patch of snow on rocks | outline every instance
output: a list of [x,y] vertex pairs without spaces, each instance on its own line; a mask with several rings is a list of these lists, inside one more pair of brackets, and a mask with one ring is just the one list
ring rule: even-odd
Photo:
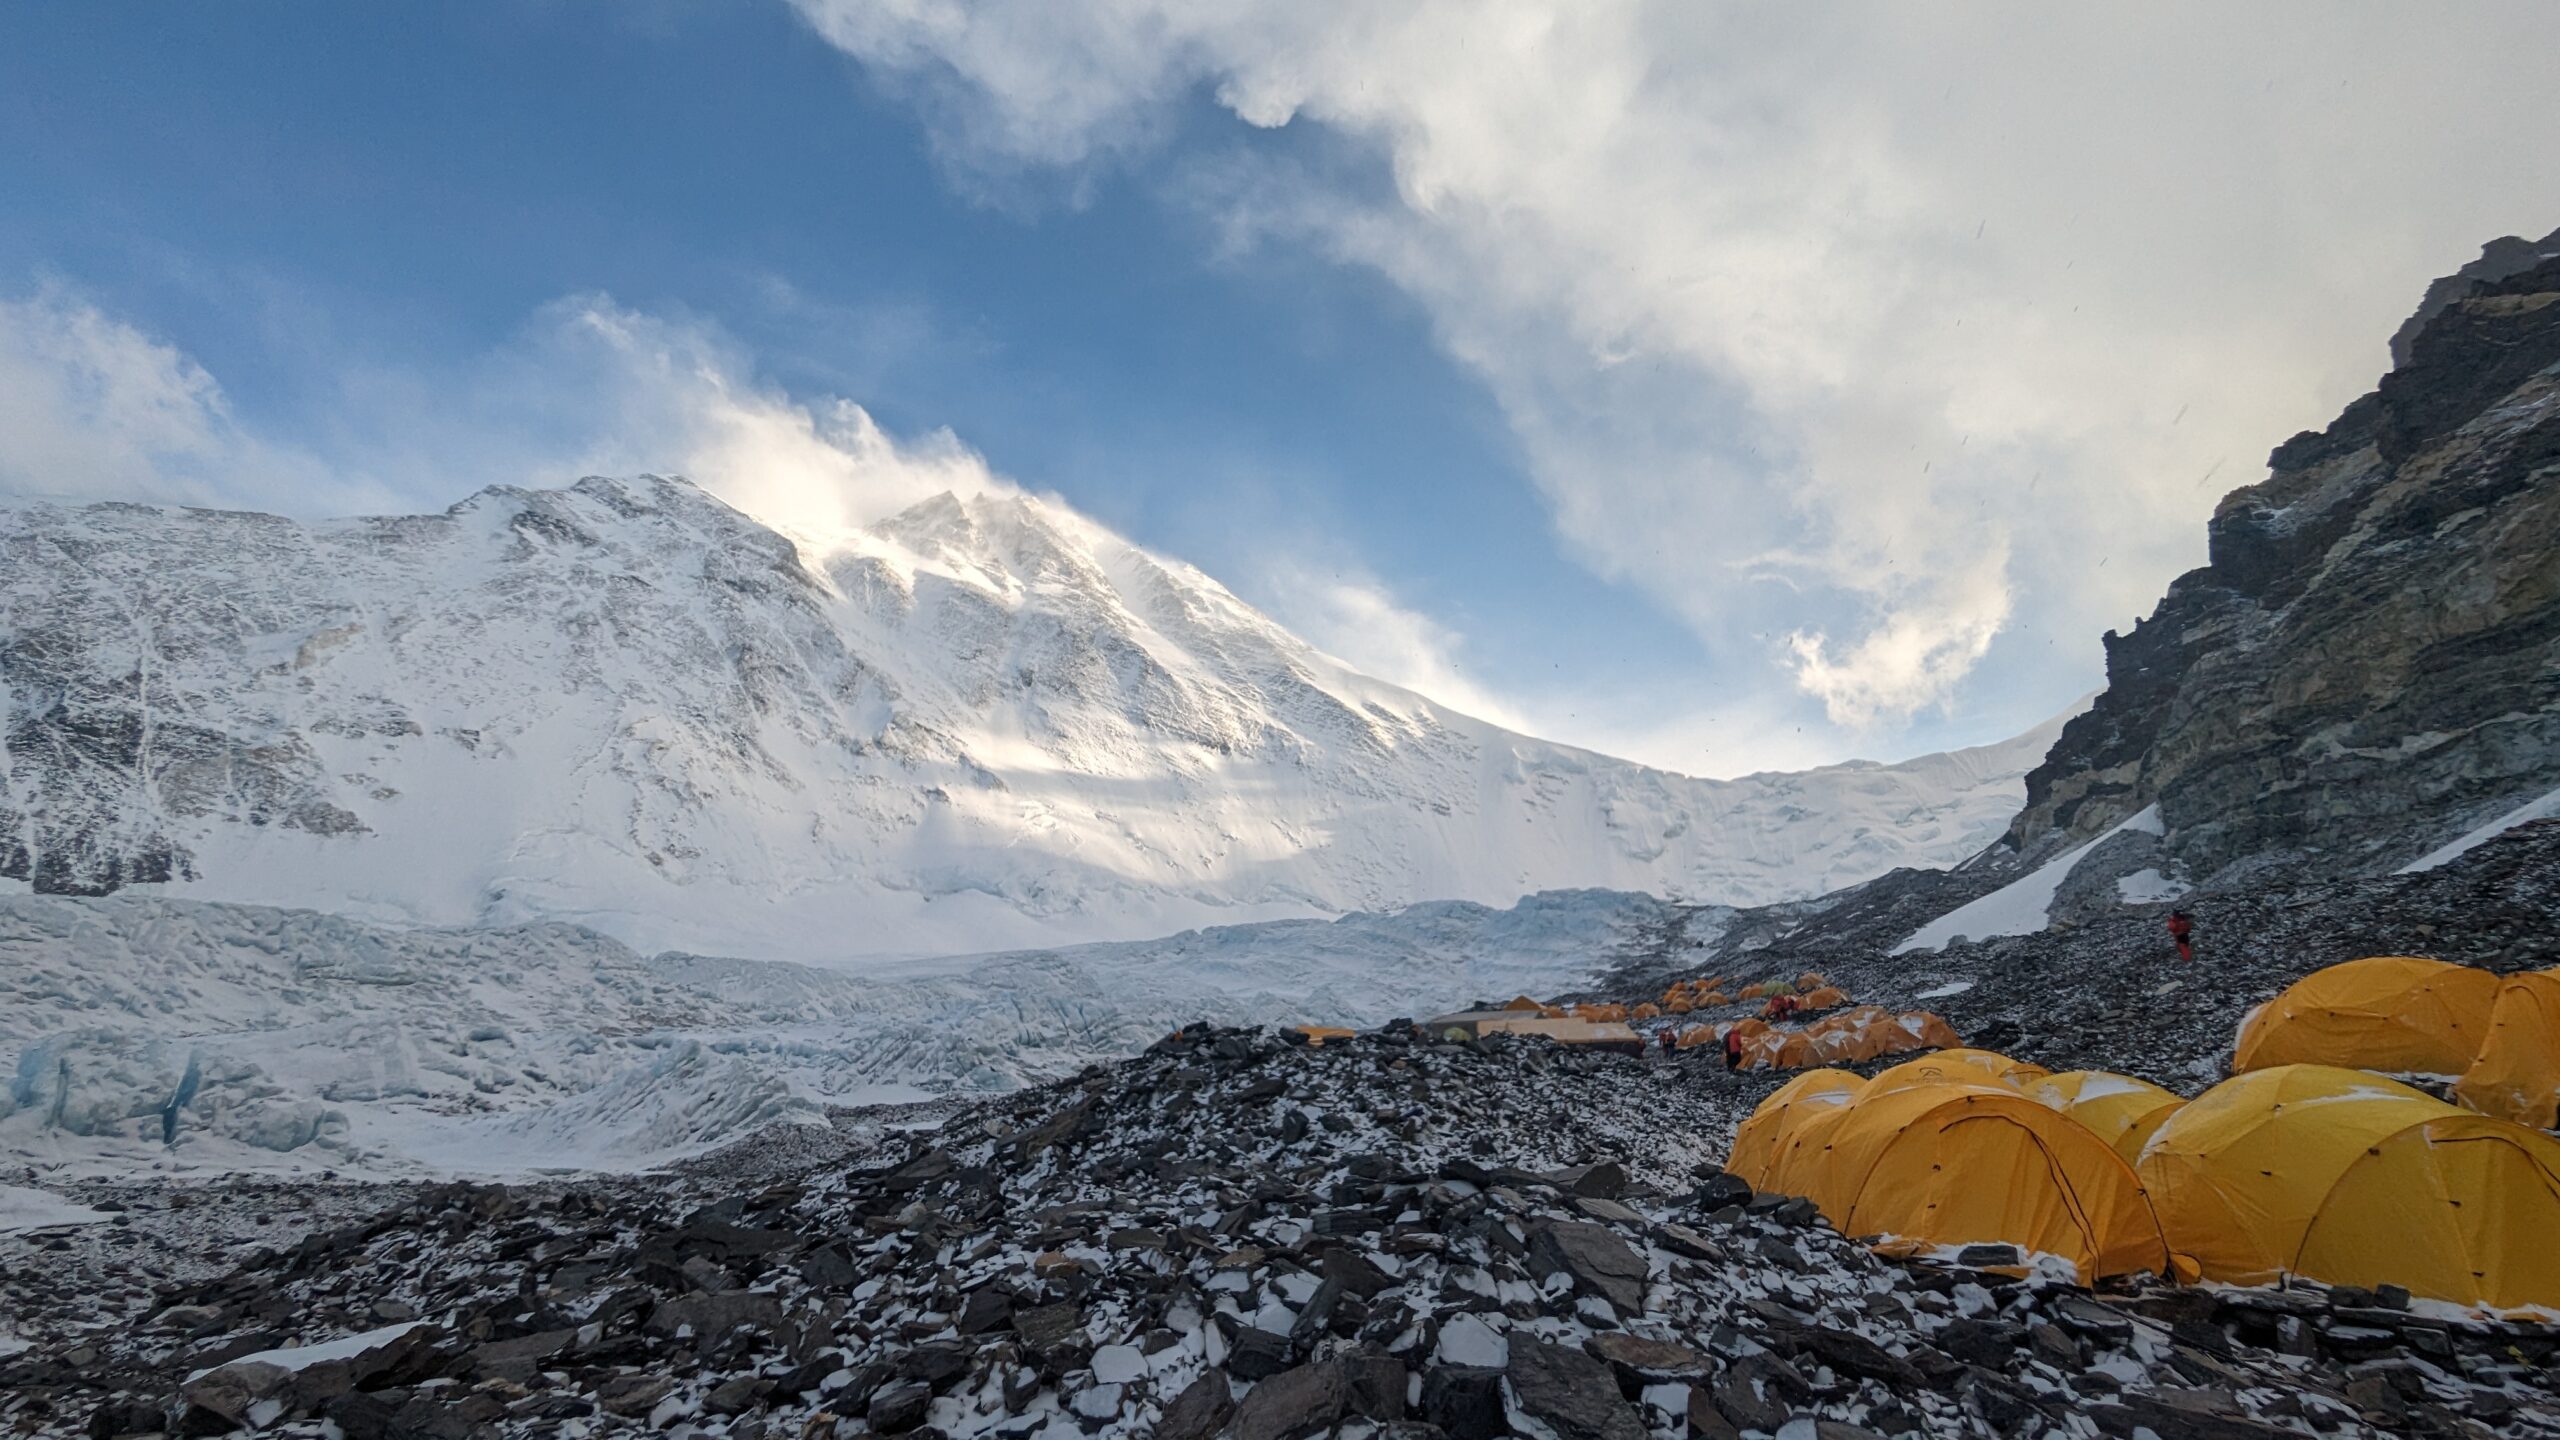
[[2090,841],[2062,855],[2008,885],[1972,901],[1926,925],[1894,947],[1892,954],[1941,950],[1957,940],[2032,934],[2046,929],[2053,899],[2074,868],[2105,840],[2124,832],[2163,833],[2156,804],[2143,810]]
[[2493,838],[2526,823],[2560,816],[2560,789],[2554,789],[2507,812],[2402,867],[2400,874],[2421,873],[2435,869],[2457,858]]

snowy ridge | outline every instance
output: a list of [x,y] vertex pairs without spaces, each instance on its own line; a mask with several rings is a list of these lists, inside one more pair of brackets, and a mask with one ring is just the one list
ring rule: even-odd
[[110,1170],[150,1166],[496,1174],[558,1168],[632,1169],[703,1152],[775,1124],[824,1123],[823,1107],[1007,1090],[1132,1053],[1187,1022],[1372,1024],[1469,1000],[1578,986],[1678,913],[1647,896],[1581,892],[1533,896],[1507,911],[1443,901],[1398,912],[1189,932],[1163,939],[910,964],[861,977],[789,963],[668,954],[645,958],[595,932],[560,924],[440,931],[392,931],[318,913],[141,898],[0,897],[0,1156]]
[[1820,894],[1900,866],[1944,866],[1978,850],[2007,824],[2055,727],[1971,751],[1721,782],[1678,776],[1513,734],[1347,670],[1192,569],[1150,554],[1051,502],[1009,492],[937,497],[861,531],[789,539],[683,481],[644,476],[549,491],[490,488],[442,514],[301,524],[269,516],[122,505],[0,508],[0,887],[64,894],[147,893],[308,908],[404,927],[576,922],[642,947],[840,962],[1159,935],[1197,925],[1384,910],[1435,897],[1502,903],[1538,889],[1605,888],[1740,905]]

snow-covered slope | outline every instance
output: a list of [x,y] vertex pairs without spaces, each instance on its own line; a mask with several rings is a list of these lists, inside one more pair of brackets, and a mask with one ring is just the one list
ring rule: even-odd
[[1345,669],[1194,570],[1149,554],[1052,503],[1009,492],[935,498],[863,531],[793,541],[680,480],[644,477],[542,492],[493,487],[441,514],[303,524],[270,516],[119,505],[0,509],[0,888],[93,895],[139,885],[172,896],[313,908],[406,926],[577,921],[637,946],[834,961],[1155,936],[1187,926],[1382,909],[1439,897],[1502,903],[1538,889],[1600,887],[1735,904],[1817,894],[1900,865],[1943,865],[1979,849],[2009,821],[2052,728],[1975,751],[1726,782],[1690,779],[1515,735]]
[[1469,1001],[1576,987],[1690,913],[1641,895],[1575,892],[1535,896],[1505,911],[1450,901],[1330,921],[1287,921],[1180,934],[1165,939],[899,965],[863,977],[788,963],[637,953],[609,938],[567,924],[394,931],[312,912],[143,898],[0,897],[0,1157],[87,1169],[287,1167],[490,1173],[554,1167],[631,1168],[699,1152],[773,1124],[821,1120],[823,1107],[1008,1089],[1132,1053],[1187,1022],[1373,1024]]
[[[1954,909],[1902,940],[1891,952],[1898,955],[1919,951],[1935,952],[1959,941],[2040,933],[2048,927],[2054,900],[2081,862],[2108,840],[2129,833],[2159,837],[2163,829],[2156,806],[2143,809],[2098,837],[2059,856],[1997,890]],[[2161,881],[2157,871],[2145,871],[2155,885]],[[2119,884],[2119,897],[2131,900]]]

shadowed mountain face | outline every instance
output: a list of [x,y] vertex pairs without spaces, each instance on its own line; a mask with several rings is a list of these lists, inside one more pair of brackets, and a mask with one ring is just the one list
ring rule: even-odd
[[1381,909],[1429,897],[1505,902],[1536,889],[1595,886],[1749,903],[1817,893],[1904,865],[1948,864],[1997,835],[2050,731],[1973,752],[1732,782],[1694,780],[1519,736],[1346,670],[1188,567],[1151,555],[1055,505],[1012,493],[937,497],[861,532],[789,539],[680,480],[645,477],[543,491],[491,488],[442,514],[305,524],[259,515],[118,505],[0,510],[0,880],[74,896],[145,884],[197,898],[303,906],[399,924],[577,920],[641,946],[808,958],[982,950],[1161,934],[1192,925]]
[[2398,366],[2324,432],[2296,435],[2273,452],[2269,478],[2226,497],[2211,522],[2210,564],[2176,580],[2154,614],[2128,635],[2106,636],[2109,686],[2028,777],[2029,801],[2009,832],[2019,849],[2038,854],[2097,834],[2156,802],[2168,866],[2203,883],[2311,867],[2357,874],[2393,867],[2532,795],[2560,785],[2560,253],[2514,240],[2491,247],[2483,262],[2495,279],[2453,277],[2432,288]]

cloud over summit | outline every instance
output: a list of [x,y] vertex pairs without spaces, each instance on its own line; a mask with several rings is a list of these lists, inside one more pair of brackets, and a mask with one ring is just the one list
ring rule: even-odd
[[[1740,683],[1782,671],[1845,726],[1887,722],[1948,700],[1999,644],[2087,638],[2141,608],[2199,552],[2202,515],[2291,429],[2318,424],[2379,372],[2382,340],[2422,286],[2496,233],[2548,222],[2560,160],[2518,140],[2560,122],[2560,18],[2533,6],[2463,13],[2366,5],[2098,9],[2017,5],[1708,7],[1623,0],[1221,0],[796,0],[816,29],[921,108],[945,153],[973,176],[1144,165],[1239,234],[1375,269],[1426,305],[1445,347],[1496,395],[1573,552],[1684,618]],[[1318,126],[1384,161],[1385,193],[1286,163],[1251,135],[1283,124]],[[1235,117],[1237,152],[1210,161],[1168,149],[1177,111],[1203,94]]]

